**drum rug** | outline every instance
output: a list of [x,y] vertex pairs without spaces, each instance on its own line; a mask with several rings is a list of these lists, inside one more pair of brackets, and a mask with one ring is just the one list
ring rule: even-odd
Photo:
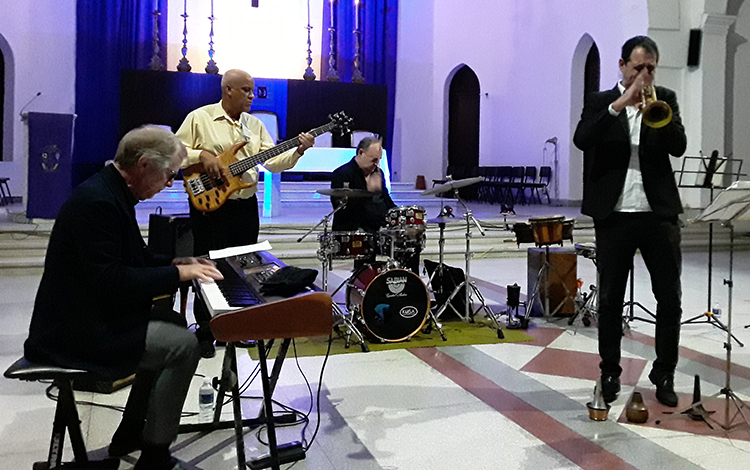
[[[371,351],[380,351],[398,349],[498,343],[507,343],[533,341],[533,337],[520,330],[507,330],[503,328],[504,339],[498,339],[496,330],[491,326],[491,322],[482,315],[478,314],[475,318],[475,323],[471,323],[460,320],[446,319],[441,318],[443,331],[446,337],[446,341],[442,340],[438,331],[433,328],[430,333],[425,333],[423,328],[407,341],[394,342],[366,341]],[[329,337],[314,337],[312,338],[297,338],[295,342],[297,356],[307,356],[326,355]],[[331,354],[361,353],[362,349],[353,335],[350,345],[347,349],[344,335],[344,326],[341,333],[334,332],[331,348]],[[257,359],[257,348],[249,348],[248,350],[253,359]],[[287,358],[294,357],[294,346],[290,346]],[[366,326],[357,326],[367,339]],[[275,357],[277,348],[273,347],[270,357]]]

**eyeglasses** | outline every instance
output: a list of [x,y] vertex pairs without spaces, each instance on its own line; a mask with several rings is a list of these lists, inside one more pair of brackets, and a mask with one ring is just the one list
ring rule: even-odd
[[167,183],[172,182],[175,178],[179,176],[179,170],[177,171],[172,171],[167,175],[167,179],[166,181]]

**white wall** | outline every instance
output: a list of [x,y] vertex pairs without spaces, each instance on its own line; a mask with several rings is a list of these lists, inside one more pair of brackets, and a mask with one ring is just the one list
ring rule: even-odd
[[32,2],[8,0],[0,0],[0,34],[12,51],[14,67],[9,76],[12,81],[12,127],[13,149],[12,161],[0,161],[0,175],[10,177],[10,187],[14,196],[23,196],[26,201],[28,144],[26,127],[19,117],[20,110],[38,91],[42,93],[25,111],[61,113],[73,113],[75,108],[75,46],[76,2],[72,0],[36,0]]
[[[571,145],[571,116],[570,81],[574,50],[586,32],[595,40],[600,52],[602,88],[612,88],[619,77],[617,62],[622,41],[634,35],[646,33],[648,24],[646,0],[582,0],[559,2],[540,0],[465,0],[461,2],[446,2],[435,0],[411,0],[399,3],[399,23],[396,116],[399,132],[394,134],[394,162],[401,181],[413,181],[418,174],[424,174],[428,180],[442,176],[447,158],[447,91],[449,81],[457,67],[465,63],[477,74],[481,89],[480,130],[480,165],[522,164],[541,165],[544,141],[557,135],[560,152],[560,195],[563,200],[569,197],[568,159]],[[575,174],[573,181],[581,179]]]

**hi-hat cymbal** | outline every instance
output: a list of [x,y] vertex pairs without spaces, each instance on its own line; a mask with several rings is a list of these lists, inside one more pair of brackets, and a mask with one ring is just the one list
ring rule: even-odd
[[324,188],[316,191],[318,193],[329,196],[334,197],[372,197],[377,195],[380,193],[370,192],[361,189],[339,188]]
[[439,185],[424,191],[419,195],[424,196],[437,194],[445,192],[450,190],[472,185],[479,182],[484,181],[484,177],[478,176],[480,177],[475,177],[452,181]]

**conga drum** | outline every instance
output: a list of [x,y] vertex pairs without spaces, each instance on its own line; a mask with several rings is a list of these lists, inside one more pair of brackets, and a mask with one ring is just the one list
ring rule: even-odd
[[558,216],[533,217],[529,219],[532,229],[534,241],[538,246],[542,246],[554,244],[558,244],[562,245],[563,235],[563,224],[565,220],[565,216]]

